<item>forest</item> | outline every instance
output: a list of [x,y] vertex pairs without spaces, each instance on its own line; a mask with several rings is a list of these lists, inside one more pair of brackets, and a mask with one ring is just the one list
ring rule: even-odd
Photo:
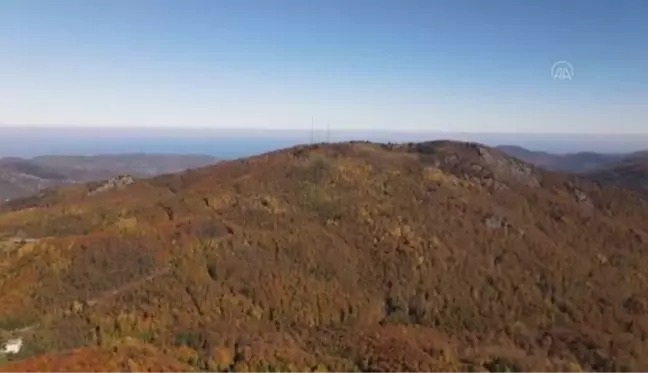
[[648,237],[646,200],[634,192],[601,186],[574,176],[542,170],[480,144],[438,141],[403,145],[356,142],[299,146],[184,172],[137,181],[122,188],[94,193],[85,185],[66,187],[0,206],[0,337],[22,337],[25,345],[19,354],[0,357],[0,371],[84,371],[88,370],[147,371],[585,371],[648,370]]

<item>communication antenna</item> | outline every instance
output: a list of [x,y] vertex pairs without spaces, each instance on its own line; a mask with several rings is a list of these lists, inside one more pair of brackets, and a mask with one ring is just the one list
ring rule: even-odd
[[312,115],[311,120],[311,134],[310,143],[313,144],[314,142],[314,118]]

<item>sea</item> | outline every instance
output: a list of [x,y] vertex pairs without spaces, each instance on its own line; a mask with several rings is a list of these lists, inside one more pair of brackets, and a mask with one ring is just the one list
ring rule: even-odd
[[31,127],[0,127],[0,157],[18,157],[27,158],[44,155],[90,155],[136,153],[163,154],[201,154],[214,156],[221,159],[235,159],[301,144],[350,141],[350,140],[399,143],[441,140],[471,141],[491,146],[504,145],[517,145],[536,151],[542,151],[560,154],[582,152],[615,153],[626,153],[648,149],[648,134],[552,134],[486,133],[418,132],[342,131],[296,131],[231,129],[223,130],[171,128],[91,128],[49,127],[45,128]]

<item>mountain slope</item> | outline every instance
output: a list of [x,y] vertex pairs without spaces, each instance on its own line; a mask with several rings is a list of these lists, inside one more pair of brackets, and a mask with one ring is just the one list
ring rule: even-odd
[[122,345],[111,348],[103,347],[84,348],[57,354],[45,354],[26,361],[21,361],[5,365],[0,368],[4,372],[23,372],[27,371],[68,372],[109,371],[123,372],[128,371],[141,371],[145,370],[156,371],[168,371],[183,372],[192,371],[191,366],[163,353],[148,345],[136,341],[126,340]]
[[70,184],[74,184],[107,179],[123,174],[130,174],[137,177],[149,177],[162,174],[179,172],[189,168],[201,167],[217,162],[214,158],[209,156],[193,155],[135,154],[125,154],[121,155],[75,156],[41,156],[30,159],[12,158],[0,158],[0,202],[8,199],[27,196],[44,189]]
[[512,156],[524,161],[549,170],[582,174],[580,175],[603,185],[625,188],[636,191],[645,195],[648,194],[648,151],[625,154],[604,154],[588,152],[561,155],[542,152],[532,151],[516,146],[498,146],[499,149]]
[[538,151],[532,151],[519,146],[503,145],[496,147],[510,155],[520,159],[524,161],[549,170],[556,171],[574,173],[584,173],[612,166],[630,155],[628,154],[607,154],[591,152],[583,152],[567,154],[555,154]]
[[636,153],[609,167],[590,172],[586,175],[593,180],[602,184],[626,188],[634,190],[644,195],[648,195],[648,153],[644,152],[640,153]]
[[140,154],[134,153],[132,154],[98,155],[96,156],[40,156],[32,158],[31,162],[42,167],[47,167],[55,169],[75,170],[84,171],[100,170],[112,172],[113,174],[126,173],[144,176],[152,176],[183,171],[188,168],[192,168],[201,167],[215,163],[216,159],[212,156],[202,155],[160,154]]
[[581,179],[544,171],[481,145],[439,141],[405,145],[352,143],[297,147],[190,171],[143,180],[100,193],[89,193],[89,186],[75,186],[51,192],[42,197],[13,202],[0,207],[0,328],[26,341],[18,359],[40,354],[123,345],[127,339],[138,339],[199,370],[491,370],[648,369],[646,337],[648,333],[648,254],[647,201],[622,190],[603,188]]

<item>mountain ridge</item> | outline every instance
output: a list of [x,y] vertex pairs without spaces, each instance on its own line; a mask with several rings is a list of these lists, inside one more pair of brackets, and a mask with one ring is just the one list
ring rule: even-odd
[[533,151],[517,146],[504,145],[496,147],[510,155],[540,167],[555,171],[575,173],[601,184],[625,188],[636,191],[648,196],[648,151],[639,151],[628,153],[608,153],[582,152],[567,154],[554,154],[546,152]]
[[[380,144],[361,142],[299,146],[174,174],[142,180],[92,195],[86,186],[68,186],[37,199],[12,201],[0,213],[0,305],[0,329],[40,325],[23,334],[26,348],[19,357],[123,344],[132,337],[200,370],[490,370],[608,370],[648,368],[643,336],[648,334],[646,280],[648,232],[640,222],[648,220],[646,200],[631,192],[598,185],[582,177],[546,171],[480,144],[439,141],[426,143]],[[29,359],[9,365],[18,370],[35,360]]]
[[160,174],[178,172],[186,169],[212,164],[217,161],[214,157],[202,155],[188,155],[129,153],[130,154],[83,156],[72,156],[52,155],[40,156],[27,159],[15,157],[0,158],[0,202],[8,199],[27,196],[49,188],[72,184],[103,180],[123,174],[130,174],[136,177],[148,177]]

